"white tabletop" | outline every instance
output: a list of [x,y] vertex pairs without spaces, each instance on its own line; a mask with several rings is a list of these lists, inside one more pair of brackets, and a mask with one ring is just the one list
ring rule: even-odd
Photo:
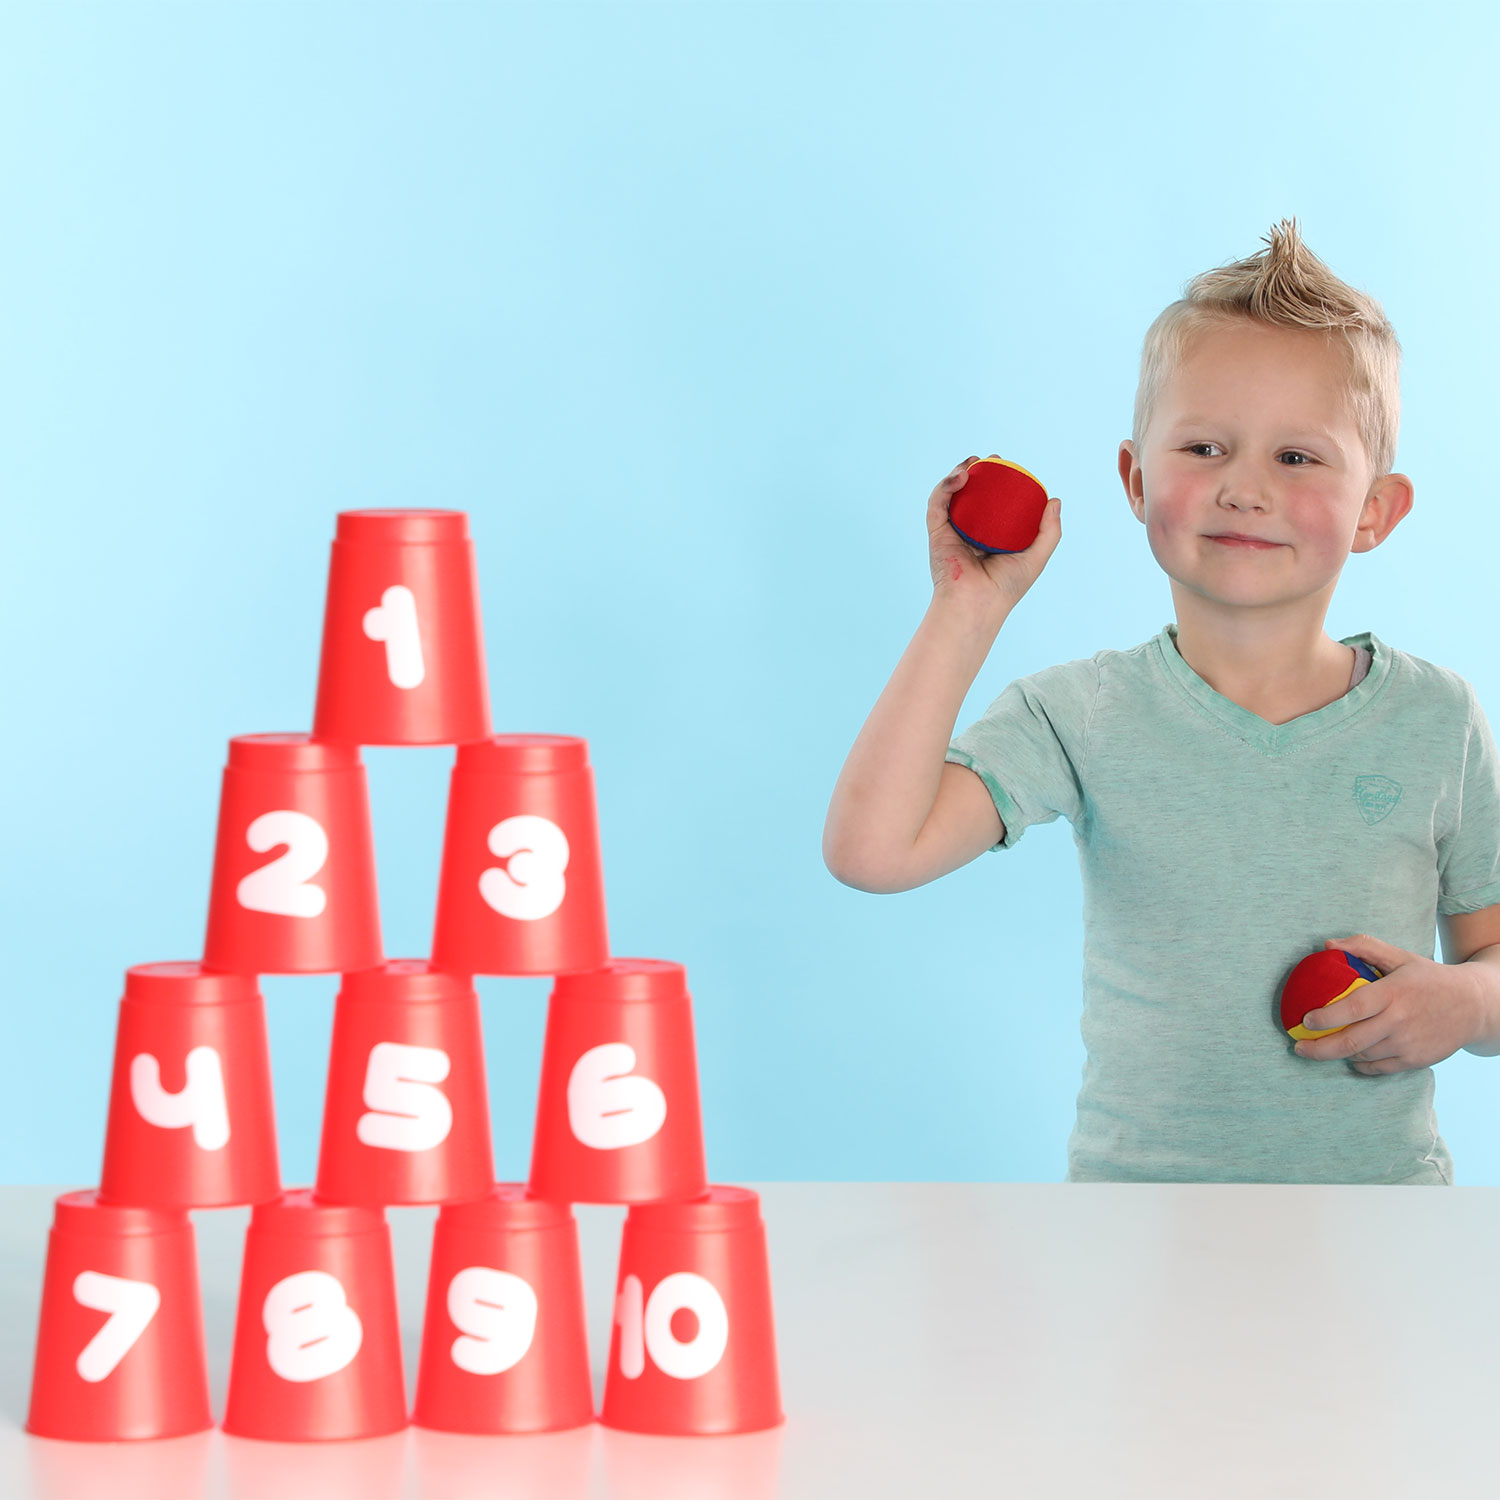
[[[1491,1437],[1500,1411],[1500,1312],[1491,1293],[1500,1252],[1500,1196],[1494,1189],[1227,1185],[759,1183],[768,1230],[786,1425],[769,1433],[705,1439],[650,1438],[593,1427],[537,1437],[465,1437],[415,1430],[363,1442],[282,1446],[210,1433],[158,1443],[91,1445],[33,1439],[23,1432],[50,1206],[60,1188],[0,1188],[0,1289],[6,1334],[0,1359],[0,1494],[141,1500],[188,1496],[396,1500],[398,1496],[611,1497],[615,1500],[764,1500],[768,1497],[1274,1497],[1490,1497],[1500,1491],[1500,1460]],[[215,1416],[222,1413],[246,1209],[196,1214]],[[622,1209],[579,1207],[595,1377],[601,1390]],[[391,1210],[409,1383],[414,1380],[433,1210]]]

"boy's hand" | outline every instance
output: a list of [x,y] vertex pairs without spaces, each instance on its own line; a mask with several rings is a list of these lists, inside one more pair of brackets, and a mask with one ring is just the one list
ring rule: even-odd
[[1381,969],[1382,977],[1329,1006],[1309,1012],[1302,1024],[1318,1031],[1341,1025],[1348,1028],[1334,1036],[1298,1042],[1296,1054],[1316,1060],[1348,1059],[1355,1070],[1372,1076],[1428,1066],[1445,1059],[1481,1035],[1484,1003],[1478,987],[1461,964],[1439,963],[1363,934],[1352,937],[1326,940],[1325,947],[1343,949]]
[[967,466],[979,460],[971,455],[946,476],[931,493],[927,510],[930,560],[935,596],[951,597],[983,618],[1007,616],[1039,575],[1060,540],[1060,500],[1051,497],[1043,513],[1037,537],[1029,547],[1017,553],[984,553],[965,542],[948,522],[951,502],[967,480]]

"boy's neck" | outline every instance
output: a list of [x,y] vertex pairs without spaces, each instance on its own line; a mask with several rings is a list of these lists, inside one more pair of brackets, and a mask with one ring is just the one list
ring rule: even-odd
[[1179,605],[1176,638],[1181,658],[1215,691],[1272,724],[1281,724],[1334,702],[1347,691],[1356,657],[1351,648],[1331,639],[1324,631],[1322,615],[1253,616],[1247,610],[1237,619],[1209,619]]

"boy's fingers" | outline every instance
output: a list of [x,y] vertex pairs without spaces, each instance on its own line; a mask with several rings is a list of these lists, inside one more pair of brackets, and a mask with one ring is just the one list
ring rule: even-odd
[[1421,1065],[1414,1063],[1404,1063],[1399,1061],[1367,1063],[1355,1060],[1351,1062],[1351,1066],[1357,1071],[1368,1076],[1379,1076],[1407,1070]]
[[1366,982],[1341,998],[1322,1008],[1324,1024],[1317,1029],[1326,1029],[1329,1022],[1328,1012],[1334,1012],[1331,1024],[1347,1026],[1357,1021],[1371,1020],[1383,1014],[1387,1003],[1388,991],[1376,991],[1373,984]]
[[1384,1061],[1397,1057],[1401,1054],[1401,1049],[1389,1036],[1362,1047],[1349,1056],[1363,1062],[1375,1062]]
[[1376,1015],[1363,1020],[1357,1019],[1345,1024],[1345,1028],[1334,1037],[1318,1038],[1332,1049],[1326,1055],[1333,1059],[1355,1056],[1367,1061],[1392,1056],[1398,1049],[1389,1045],[1391,1034],[1382,1017]]
[[1039,529],[1037,541],[1041,541],[1043,534],[1050,529],[1051,533],[1050,546],[1055,546],[1060,537],[1060,499],[1052,498],[1047,503]]

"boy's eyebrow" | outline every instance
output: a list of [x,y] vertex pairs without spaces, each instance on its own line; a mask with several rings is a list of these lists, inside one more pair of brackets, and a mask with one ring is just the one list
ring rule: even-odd
[[[1293,439],[1300,437],[1313,438],[1327,443],[1342,452],[1342,446],[1334,435],[1325,429],[1313,427],[1308,427],[1292,434]],[[1174,420],[1170,426],[1170,430],[1185,427],[1201,425],[1211,425],[1216,419],[1200,414],[1192,413]]]

